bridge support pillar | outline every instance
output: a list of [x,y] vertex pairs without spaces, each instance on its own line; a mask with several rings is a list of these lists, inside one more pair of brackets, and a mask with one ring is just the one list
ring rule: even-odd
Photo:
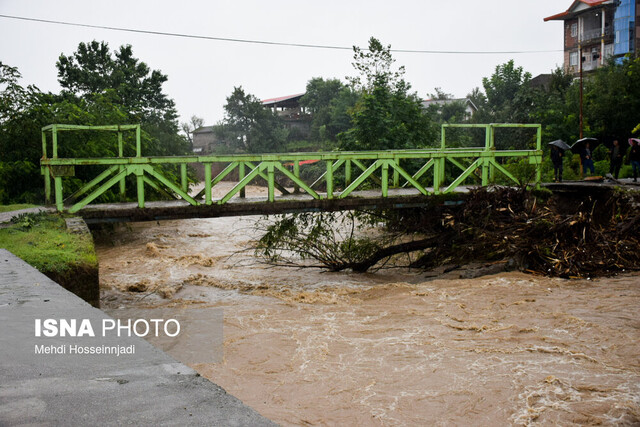
[[484,158],[482,164],[482,186],[486,186],[489,184],[490,170],[490,165],[489,160],[488,158]]
[[181,180],[181,187],[182,191],[186,193],[188,190],[187,169],[187,164],[182,163],[184,164],[180,164]]
[[333,173],[333,160],[329,160],[325,162],[327,166],[326,172],[326,176],[327,198],[329,199],[333,199],[333,190],[334,186]]
[[206,205],[210,205],[212,204],[211,181],[212,170],[211,169],[211,163],[205,163],[204,166],[204,170],[205,192],[205,203]]
[[440,187],[443,181],[444,165],[444,158],[434,158],[433,168],[434,170],[434,177],[433,182],[434,194],[440,194]]
[[345,188],[351,184],[351,168],[352,164],[351,160],[346,160],[345,163]]
[[[398,188],[400,186],[399,183],[399,174],[398,170],[394,168],[393,171],[393,186],[394,188]],[[401,166],[400,165],[400,161],[398,158],[395,162],[397,167]]]
[[382,190],[382,194],[383,198],[388,196],[389,176],[388,170],[389,168],[389,164],[386,160],[381,166],[382,170],[381,176],[382,186],[381,184]]
[[275,187],[275,172],[273,163],[269,163],[267,166],[268,188],[268,201],[272,203],[275,199],[275,193],[274,195]]
[[42,173],[44,177],[45,191],[45,204],[48,205],[51,203],[51,182],[49,168],[47,167],[43,167],[42,169]]
[[62,177],[58,176],[54,176],[55,195],[55,199],[56,207],[59,212],[63,211],[64,205],[63,206],[62,185]]
[[140,167],[135,167],[134,171],[135,177],[136,175],[137,192],[138,208],[145,208],[144,183],[144,170]]
[[[245,176],[245,165],[243,161],[238,164],[238,168],[239,182],[243,180]],[[239,197],[244,198],[246,197],[246,191],[244,186],[240,191],[239,193]]]
[[[299,160],[295,160],[293,166],[293,172],[295,177],[298,178],[300,177],[300,165]],[[294,193],[296,193],[296,194],[300,192],[300,188],[298,184],[296,183],[294,183]]]

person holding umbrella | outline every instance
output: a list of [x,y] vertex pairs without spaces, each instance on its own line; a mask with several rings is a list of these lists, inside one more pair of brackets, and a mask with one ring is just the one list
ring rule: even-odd
[[613,175],[616,180],[618,179],[619,175],[620,169],[622,165],[625,152],[623,148],[620,145],[618,140],[614,138],[613,144],[610,151],[609,150],[610,156],[610,169],[609,173]]
[[631,143],[631,148],[629,154],[629,159],[632,166],[633,176],[633,182],[637,182],[638,175],[640,174],[640,146],[637,139],[633,138],[628,141]]
[[583,167],[583,173],[587,175],[587,170],[591,170],[591,174],[595,174],[595,169],[589,142],[586,142],[583,150],[581,154],[582,161]]
[[554,170],[554,182],[562,182],[564,151],[571,149],[564,141],[560,140],[556,140],[548,144],[551,146],[550,156],[553,164]]
[[578,154],[580,156],[581,170],[581,175],[582,173],[586,174],[588,168],[593,175],[595,173],[595,169],[592,157],[591,147],[595,148],[599,143],[597,139],[588,137],[589,138],[582,138],[578,140],[571,146],[571,150],[574,154]]

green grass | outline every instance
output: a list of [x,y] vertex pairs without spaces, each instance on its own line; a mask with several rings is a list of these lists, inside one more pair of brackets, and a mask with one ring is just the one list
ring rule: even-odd
[[0,213],[24,209],[29,208],[35,207],[38,205],[30,204],[14,204],[10,205],[0,205]]
[[14,218],[9,226],[0,229],[0,248],[5,248],[43,273],[50,272],[56,272],[61,273],[67,271],[70,267],[78,265],[97,266],[97,261],[91,235],[84,235],[72,234],[67,231],[64,218],[57,214],[44,213],[24,214]]

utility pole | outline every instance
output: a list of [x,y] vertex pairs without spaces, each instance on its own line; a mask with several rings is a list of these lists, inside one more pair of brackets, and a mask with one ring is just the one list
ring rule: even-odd
[[583,62],[584,60],[582,47],[580,44],[579,49],[579,78],[580,82],[579,103],[579,139],[583,139]]
[[[579,139],[583,139],[583,63],[584,59],[583,55],[582,44],[579,44],[579,72],[580,78],[579,109]],[[580,179],[583,180],[583,172],[582,155],[581,152],[579,156],[580,160]]]

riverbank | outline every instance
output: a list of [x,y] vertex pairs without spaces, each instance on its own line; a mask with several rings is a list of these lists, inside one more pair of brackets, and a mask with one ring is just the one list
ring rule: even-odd
[[0,231],[0,247],[8,250],[62,286],[96,307],[99,305],[99,291],[98,262],[91,234],[82,221],[52,212],[46,208],[34,207],[25,210],[2,212]]

